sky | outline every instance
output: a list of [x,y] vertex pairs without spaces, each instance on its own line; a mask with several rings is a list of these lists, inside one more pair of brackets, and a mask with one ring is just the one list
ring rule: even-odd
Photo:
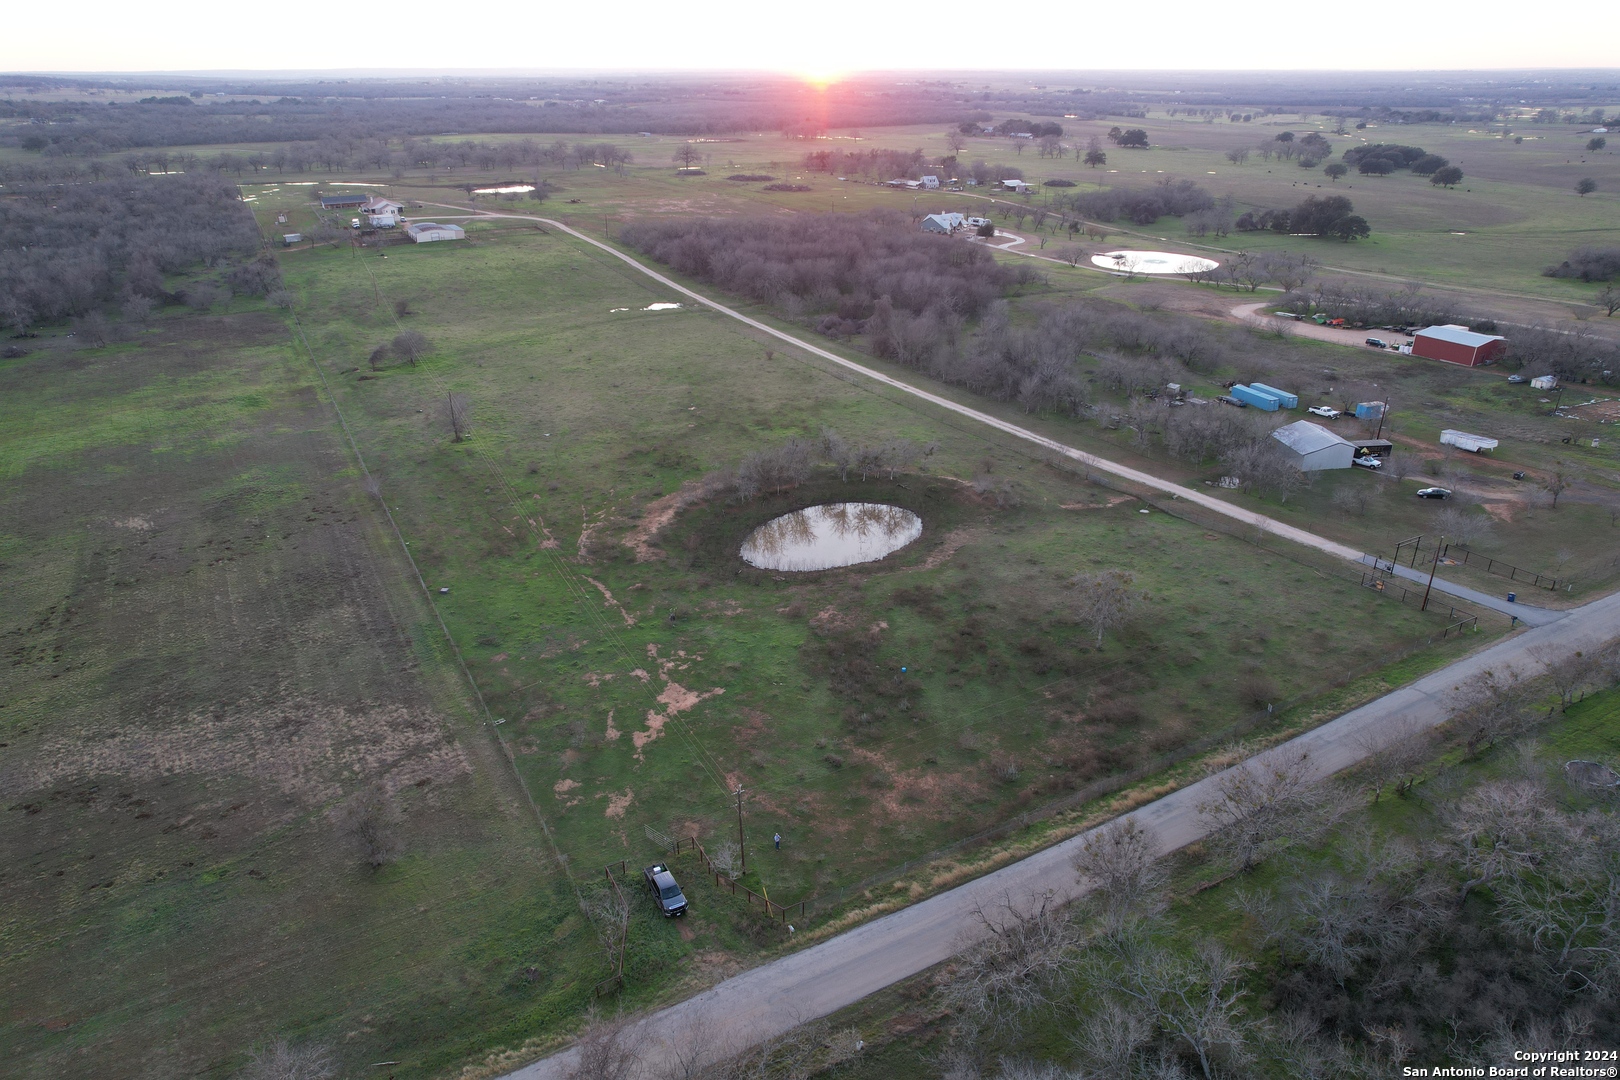
[[8,4],[0,69],[35,72],[352,70],[357,68],[558,71],[764,70],[823,79],[865,70],[1428,70],[1620,67],[1620,46],[1602,28],[1613,23],[1610,0],[1559,0],[1546,19],[1516,5],[1438,3],[1434,0],[1368,0],[1327,7],[1246,9],[1186,0],[1158,0],[1145,8],[1136,3],[917,5],[891,0],[812,0],[806,3],[715,0],[694,4],[632,0],[451,4],[412,1],[305,4],[165,0],[157,4],[80,0],[67,20],[49,4]]

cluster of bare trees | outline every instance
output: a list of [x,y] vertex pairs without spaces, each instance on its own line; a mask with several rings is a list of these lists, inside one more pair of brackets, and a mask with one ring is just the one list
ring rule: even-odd
[[[213,267],[233,258],[252,258],[259,248],[257,224],[231,184],[208,176],[186,176],[65,185],[23,185],[6,189],[13,196],[0,202],[0,322],[20,333],[34,325],[85,314],[121,297],[171,302],[177,299],[165,290],[165,275],[199,265]],[[273,267],[251,262],[231,273],[243,291],[263,294],[280,280]]]
[[848,440],[831,428],[824,428],[816,438],[790,438],[780,445],[756,451],[746,457],[734,468],[711,474],[704,479],[707,494],[746,501],[766,493],[778,494],[808,480],[817,466],[834,470],[842,482],[856,475],[863,482],[872,477],[883,476],[893,479],[900,471],[912,468],[934,452],[935,447],[900,437],[869,443]]

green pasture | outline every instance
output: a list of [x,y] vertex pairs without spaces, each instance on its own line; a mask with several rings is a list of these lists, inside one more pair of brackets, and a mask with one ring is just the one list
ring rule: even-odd
[[[0,605],[8,657],[0,673],[0,740],[5,746],[0,968],[5,1013],[0,1075],[12,1078],[234,1076],[252,1046],[277,1036],[329,1044],[347,1075],[388,1059],[399,1077],[431,1077],[574,1021],[600,974],[596,940],[488,735],[370,502],[363,497],[307,361],[291,349],[283,321],[256,310],[162,319],[130,343],[77,352],[65,337],[30,342],[31,355],[0,364],[1,559],[8,585]],[[372,871],[335,820],[351,796],[373,782],[393,788],[400,859]]]
[[[470,244],[287,253],[282,260],[304,329],[407,537],[439,605],[537,800],[578,868],[655,856],[642,827],[722,841],[735,829],[728,789],[747,787],[750,869],[779,901],[826,894],[1072,788],[1251,715],[1254,685],[1279,699],[1312,696],[1347,670],[1373,665],[1400,643],[1425,640],[1444,624],[1313,569],[1101,490],[963,426],[822,370],[704,310],[641,311],[664,291],[582,244],[523,225],[475,223]],[[660,541],[664,554],[641,562],[624,540],[681,485],[790,436],[812,436],[825,425],[856,441],[900,435],[939,446],[919,473],[865,484],[821,476],[803,489],[744,505],[704,502],[675,517]],[[832,499],[879,499],[915,508],[926,521],[921,541],[879,565],[814,575],[774,575],[745,568],[734,548],[751,527],[786,509]],[[1065,611],[1063,582],[1079,570],[1129,569],[1150,595],[1147,618],[1096,653]],[[372,377],[364,357],[402,325],[425,333],[437,347],[417,368],[395,364]],[[472,438],[456,445],[434,409],[451,392],[473,403]],[[963,483],[986,472],[1014,483],[1022,505],[998,510]],[[728,929],[692,920],[701,942],[728,945]],[[787,838],[780,854],[761,843],[778,830]],[[395,322],[394,300],[407,299],[414,313]]]

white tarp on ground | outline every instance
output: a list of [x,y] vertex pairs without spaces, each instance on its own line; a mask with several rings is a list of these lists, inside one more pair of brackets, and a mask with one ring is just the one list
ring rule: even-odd
[[1196,273],[1205,273],[1215,270],[1220,265],[1216,261],[1196,256],[1168,252],[1124,250],[1093,255],[1090,262],[1104,269],[1136,274],[1180,275]]

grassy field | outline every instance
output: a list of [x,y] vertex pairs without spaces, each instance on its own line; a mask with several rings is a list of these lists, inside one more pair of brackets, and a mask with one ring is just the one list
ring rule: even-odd
[[[395,1059],[397,1076],[432,1076],[576,1015],[594,980],[595,942],[504,762],[496,752],[371,502],[362,495],[307,362],[292,352],[281,318],[253,312],[165,319],[133,343],[79,353],[62,338],[0,368],[0,474],[4,474],[5,647],[0,689],[5,817],[0,822],[0,979],[6,987],[0,1076],[229,1076],[254,1043],[279,1035],[327,1043],[347,1070]],[[367,789],[387,792],[399,860],[373,871],[340,821],[354,798]]]
[[[940,411],[853,380],[705,310],[645,311],[674,297],[613,259],[531,222],[472,222],[466,244],[282,251],[297,331],[252,300],[225,314],[163,318],[133,342],[83,351],[61,336],[0,367],[0,469],[7,481],[0,559],[15,584],[2,602],[9,664],[0,682],[4,967],[10,1047],[0,1075],[227,1075],[253,1042],[282,1033],[333,1044],[346,1066],[398,1059],[402,1076],[432,1076],[573,1024],[606,967],[571,885],[595,886],[603,865],[658,857],[643,828],[723,842],[736,828],[731,790],[746,788],[750,883],[780,901],[857,899],[886,870],[1250,720],[1266,703],[1331,713],[1354,676],[1396,682],[1462,645],[1426,646],[1446,621],[1369,593],[1328,562],[1276,549],[1084,478]],[[1484,375],[1355,355],[1358,379],[1399,386],[1397,433],[1427,443],[1440,426],[1513,422],[1514,452],[1476,469],[1504,487],[1492,544],[1537,568],[1601,563],[1612,524],[1595,497],[1548,508],[1515,496],[1501,469],[1576,459],[1601,496],[1614,454],[1556,443],[1558,425]],[[912,195],[806,176],[811,194],[773,194],[723,176],[760,167],[791,181],[804,144],[773,138],[716,144],[708,177],[677,178],[665,163],[675,140],[634,140],[643,168],[558,173],[549,202],[479,200],[478,206],[559,217],[601,236],[636,215],[911,207]],[[625,1002],[640,1005],[685,993],[785,944],[781,932],[685,870],[693,917],[672,925],[636,903]],[[845,498],[905,505],[924,518],[922,539],[879,564],[814,574],[756,572],[735,555],[748,531],[785,510]],[[695,480],[756,450],[826,427],[859,442],[903,436],[935,447],[920,469],[863,483],[820,472],[802,488],[750,502],[686,501]],[[1357,470],[1265,511],[1374,550],[1429,527],[1432,508]],[[1065,582],[1078,571],[1126,569],[1146,595],[1143,617],[1098,649],[1072,617]],[[1045,433],[1193,483],[1219,474],[1163,459],[1114,431],[971,401]],[[1264,341],[1232,328],[1233,351],[1289,379],[1348,364],[1342,348]],[[344,824],[365,791],[386,791],[403,857],[374,872]],[[425,601],[384,519],[346,456],[307,343],[433,596]],[[1054,266],[1033,300],[1102,296],[1153,309],[1157,290]],[[308,180],[246,187],[267,236],[309,227]],[[424,361],[369,369],[367,355],[404,329],[434,343]],[[389,186],[433,214],[467,197],[444,175]],[[1389,489],[1367,519],[1336,512],[1332,491],[1349,483]],[[434,617],[445,622],[514,764],[491,737]],[[471,402],[471,438],[453,443],[441,406],[451,394]],[[559,873],[526,795],[550,824],[570,869]],[[1017,493],[1010,505],[979,493],[982,477]],[[949,398],[970,396],[861,356]],[[902,131],[877,136],[898,146],[942,134]]]
[[[1375,663],[1391,643],[1424,638],[1443,625],[1317,571],[1092,486],[925,412],[915,411],[754,341],[711,312],[639,310],[668,296],[582,245],[525,226],[474,226],[475,245],[388,249],[388,258],[317,250],[283,258],[313,350],[339,383],[338,395],[432,586],[452,590],[438,601],[537,797],[579,866],[652,856],[641,826],[722,839],[733,829],[728,789],[747,787],[757,879],[783,901],[826,893],[1100,776],[1248,716],[1261,696],[1307,696],[1345,670]],[[683,484],[789,435],[813,434],[826,425],[857,441],[898,434],[939,445],[922,474],[862,484],[823,477],[778,499],[696,506],[674,518],[649,551],[641,548]],[[792,507],[849,497],[902,504],[924,516],[924,537],[909,550],[869,567],[811,575],[774,575],[745,568],[734,552],[750,528]],[[1129,569],[1150,595],[1151,618],[1097,653],[1066,613],[1062,583],[1079,569]],[[371,376],[361,366],[372,344],[394,334],[396,298],[416,312],[399,321],[438,343],[431,359]],[[472,439],[453,444],[433,408],[449,392],[467,394],[476,409]],[[1019,508],[995,509],[964,482],[983,472],[1012,479],[1023,493]],[[693,950],[734,944],[700,916],[689,924]],[[787,838],[782,852],[757,850],[777,830]]]
[[[1233,877],[1202,843],[1171,857],[1164,907],[1151,920],[1175,949],[1190,954],[1201,942],[1214,939],[1253,965],[1241,984],[1244,1019],[1281,1023],[1280,1007],[1310,993],[1298,984],[1281,988],[1258,972],[1278,962],[1278,950],[1267,943],[1267,927],[1245,911],[1244,895],[1280,889],[1329,868],[1354,867],[1357,854],[1381,845],[1445,845],[1445,807],[1485,781],[1530,776],[1552,777],[1549,787],[1559,806],[1579,812],[1612,807],[1612,801],[1567,786],[1556,780],[1561,763],[1574,757],[1614,764],[1620,757],[1620,691],[1608,690],[1575,703],[1520,744],[1499,746],[1476,755],[1464,754],[1459,745],[1437,746],[1437,758],[1418,767],[1419,782],[1406,797],[1386,796],[1371,804],[1364,778],[1344,777],[1342,789],[1349,806],[1342,822],[1317,844],[1293,848],[1249,873]],[[831,1074],[867,1080],[896,1076],[942,1077],[954,1054],[965,1051],[991,1074],[1006,1060],[1070,1061],[1074,1055],[1077,1026],[1068,1014],[1038,1014],[1015,1033],[965,1047],[960,1041],[959,1019],[943,1008],[938,992],[954,972],[946,965],[892,987],[820,1022],[822,1033],[847,1032],[865,1041],[866,1051]],[[1246,1075],[1284,1078],[1300,1075],[1286,1038],[1264,1043]],[[1484,965],[1473,973],[1472,989],[1479,1001],[1501,1001],[1502,987],[1527,978],[1530,968],[1504,970]],[[1453,978],[1468,960],[1459,953],[1428,975]],[[1476,920],[1496,902],[1482,890],[1470,901],[1469,914]],[[1475,1019],[1460,1009],[1464,1023]]]

